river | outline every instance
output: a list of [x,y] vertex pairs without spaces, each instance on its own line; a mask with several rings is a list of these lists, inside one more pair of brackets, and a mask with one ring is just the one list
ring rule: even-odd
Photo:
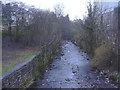
[[34,86],[32,87],[37,88],[115,88],[115,86],[109,82],[108,82],[104,79],[100,78],[98,74],[93,71],[90,65],[89,60],[87,60],[88,57],[86,53],[81,52],[80,48],[75,45],[71,42],[68,42],[62,46],[62,50],[61,55],[57,56],[53,62],[54,63],[50,64],[49,68],[47,68],[44,74],[43,79],[38,78],[35,82]]

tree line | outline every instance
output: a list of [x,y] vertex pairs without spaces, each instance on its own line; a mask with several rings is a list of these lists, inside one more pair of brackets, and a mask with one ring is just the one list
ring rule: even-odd
[[69,20],[69,16],[67,15],[63,15],[63,7],[59,5],[57,5],[53,11],[44,10],[38,9],[34,7],[28,6],[23,3],[19,2],[10,2],[12,3],[2,4],[2,12],[3,32],[3,38],[7,37],[11,38],[11,41],[24,43],[22,44],[26,46],[31,45],[36,45],[41,46],[46,44],[51,41],[55,38],[60,42],[62,40],[71,40],[77,43],[83,51],[89,54],[91,58],[91,65],[95,67],[104,69],[105,68],[111,68],[117,70],[118,70],[120,62],[118,58],[120,57],[119,52],[120,48],[119,41],[119,23],[119,19],[120,7],[118,6],[116,7],[112,10],[108,10],[102,6],[102,4],[98,2],[88,3],[87,10],[87,15],[84,19],[84,20],[79,19],[72,21]]
[[21,2],[12,2],[10,3],[2,4],[2,14],[3,30],[2,31],[3,35],[3,39],[4,37],[8,37],[12,40],[11,41],[18,43],[16,42],[20,42],[22,43],[26,46],[31,45],[44,45],[49,42],[52,41],[53,38],[58,38],[59,42],[62,39],[68,39],[69,35],[67,31],[69,28],[70,30],[70,22],[69,17],[68,15],[64,16],[62,12],[63,12],[62,7],[61,5],[57,5],[55,6],[55,10],[53,11],[39,9],[32,6],[28,6]]
[[78,44],[84,52],[88,53],[90,55],[91,59],[91,61],[90,61],[92,66],[101,69],[111,68],[118,71],[120,68],[119,63],[120,65],[119,57],[120,57],[119,53],[120,47],[120,43],[118,42],[119,36],[118,37],[119,31],[119,23],[118,23],[120,19],[119,20],[120,7],[118,6],[113,9],[114,10],[109,10],[103,7],[103,4],[99,3],[100,2],[95,2],[91,3],[89,2],[87,7],[87,11],[88,13],[86,17],[82,20],[79,19],[72,22],[72,40]]

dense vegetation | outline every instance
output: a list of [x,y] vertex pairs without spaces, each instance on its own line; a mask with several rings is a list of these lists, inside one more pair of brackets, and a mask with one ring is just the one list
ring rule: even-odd
[[17,45],[20,44],[24,47],[29,46],[35,47],[35,46],[39,47],[39,49],[43,46],[48,44],[51,41],[55,39],[59,42],[62,40],[71,40],[78,44],[82,50],[90,55],[91,59],[91,65],[100,69],[107,69],[116,70],[120,69],[120,63],[118,58],[120,57],[119,53],[120,47],[119,36],[119,27],[120,25],[118,25],[120,20],[119,19],[120,8],[119,6],[115,8],[111,11],[104,9],[100,3],[89,3],[87,7],[88,13],[86,17],[82,20],[78,19],[79,20],[70,21],[68,15],[64,16],[63,13],[62,9],[60,5],[55,6],[55,11],[53,12],[46,10],[37,9],[33,7],[28,6],[23,3],[17,2],[10,2],[12,3],[2,4],[2,14],[3,28],[2,32],[3,38],[3,47],[8,47],[13,44],[10,44],[10,45],[5,42],[6,38],[9,38],[8,42],[14,42],[16,46]]
[[119,38],[118,34],[119,34],[118,30],[118,26],[120,26],[118,22],[119,20],[119,16],[118,16],[120,12],[119,9],[119,7],[114,8],[114,10],[110,11],[109,10],[105,10],[101,4],[100,6],[100,3],[93,2],[95,3],[91,4],[93,3],[89,3],[87,7],[88,11],[88,15],[87,16],[83,21],[81,20],[76,20],[72,22],[72,30],[73,36],[72,34],[73,40],[73,41],[77,43],[81,48],[83,51],[89,54],[92,60],[91,61],[91,65],[100,69],[113,69],[118,71],[120,69],[119,64],[120,64],[119,59],[118,59],[120,55],[119,55],[118,51],[120,50],[119,42],[118,38]]
[[60,15],[59,13],[63,11],[58,11],[60,6],[56,6],[55,12],[57,13],[51,12],[46,10],[46,11],[27,6],[23,3],[15,2],[11,2],[13,3],[2,4],[2,8],[3,26],[4,30],[3,31],[3,37],[10,36],[8,37],[12,39],[10,40],[17,42],[21,42],[25,45],[43,45],[50,41],[54,38],[61,38],[61,32],[64,38],[66,37],[65,34],[67,35],[66,30],[67,29],[69,29],[70,23],[68,15],[66,16]]
[[[3,64],[3,72],[8,70],[12,68],[16,65],[24,61],[29,58],[37,52],[41,50],[43,46],[48,46],[50,42],[54,41],[53,45],[56,44],[55,48],[57,48],[58,44],[60,44],[60,43],[62,39],[68,39],[69,37],[69,32],[66,31],[70,29],[70,23],[69,16],[67,16],[69,15],[63,16],[62,9],[61,10],[59,9],[63,6],[61,5],[56,5],[55,7],[55,11],[52,12],[48,10],[44,10],[38,9],[34,7],[28,6],[21,2],[12,2],[10,3],[2,4],[2,26],[3,24],[2,31],[2,48],[3,56],[2,54]],[[26,52],[31,52],[29,53],[24,53]]]

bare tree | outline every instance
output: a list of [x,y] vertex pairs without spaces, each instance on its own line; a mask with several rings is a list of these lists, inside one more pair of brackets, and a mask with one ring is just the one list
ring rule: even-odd
[[64,10],[64,6],[62,4],[58,4],[54,6],[54,11],[58,18],[59,17],[60,17],[64,15],[64,11],[62,10]]

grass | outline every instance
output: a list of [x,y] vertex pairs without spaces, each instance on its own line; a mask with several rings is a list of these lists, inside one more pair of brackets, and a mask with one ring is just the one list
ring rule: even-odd
[[114,78],[118,81],[120,81],[120,73],[115,72],[112,74]]
[[0,36],[2,36],[2,30],[0,30]]
[[11,53],[15,56],[17,57],[7,58],[9,60],[3,60],[2,65],[2,67],[0,67],[0,71],[2,68],[2,72],[0,72],[0,74],[1,74],[13,68],[17,65],[27,60],[31,57],[37,53],[37,51],[36,50],[32,50],[26,49],[28,50],[24,50],[10,51],[4,51],[7,52],[7,55],[10,55]]
[[2,72],[2,67],[0,67],[0,75]]

